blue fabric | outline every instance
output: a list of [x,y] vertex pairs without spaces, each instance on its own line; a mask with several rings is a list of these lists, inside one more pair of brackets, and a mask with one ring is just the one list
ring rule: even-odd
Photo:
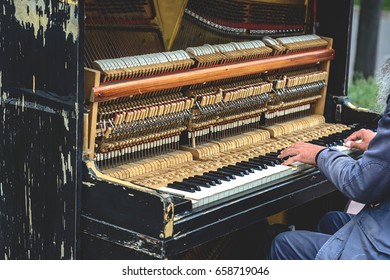
[[307,260],[314,259],[320,249],[331,236],[334,233],[351,220],[353,216],[344,212],[333,211],[324,215],[317,226],[317,232],[303,231],[288,231],[280,234],[272,241],[269,258],[275,260]]
[[338,231],[328,239],[316,255],[316,259],[390,259],[390,141],[390,106],[388,103],[386,109],[379,122],[376,136],[372,139],[367,150],[359,160],[352,159],[338,151],[331,149],[326,149],[320,153],[317,163],[318,167],[333,184],[343,193],[351,199],[368,205]]
[[[291,232],[281,237],[277,237],[271,251],[271,257],[291,257],[295,258],[306,257],[313,258],[313,251],[317,250],[316,259],[390,259],[390,107],[389,102],[379,122],[376,136],[372,139],[367,150],[359,160],[354,160],[336,149],[328,148],[321,151],[317,159],[318,168],[342,193],[351,199],[367,205],[355,216],[335,233],[331,235],[324,241],[325,237],[317,233]],[[301,246],[309,252],[296,254],[289,253],[289,255],[280,253],[284,250],[302,250]]]
[[329,239],[331,235],[316,232],[306,231],[289,231],[278,234],[272,242],[269,259],[274,260],[311,260],[315,258],[319,250],[325,243]]
[[327,213],[321,218],[321,219],[318,224],[316,229],[318,233],[319,232],[331,235],[335,233],[343,226],[349,222],[355,215],[354,215],[339,211],[332,211]]

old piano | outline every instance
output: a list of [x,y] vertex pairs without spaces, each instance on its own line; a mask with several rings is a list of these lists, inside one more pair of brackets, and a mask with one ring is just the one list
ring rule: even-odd
[[359,126],[350,126],[337,115],[340,109],[332,96],[344,95],[347,80],[351,3],[347,1],[245,1],[205,0],[171,1],[91,1],[86,1],[85,40],[85,79],[84,152],[81,229],[83,238],[81,245],[83,258],[171,258],[192,248],[248,226],[269,216],[330,193],[334,190],[316,168],[306,165],[282,166],[276,157],[279,151],[297,141],[306,141],[343,148],[341,140]]
[[[5,258],[168,259],[190,257],[186,253],[262,222],[268,217],[336,193],[335,189],[315,167],[306,165],[282,166],[276,156],[280,150],[297,141],[305,141],[342,148],[341,141],[346,135],[362,126],[375,126],[376,114],[349,107],[347,96],[349,54],[353,0],[134,0],[128,1],[114,0],[54,1],[24,5],[23,0],[3,3],[0,75],[1,116],[0,167],[0,255]],[[354,151],[343,150],[355,158],[360,155]],[[193,258],[213,257],[211,252]]]

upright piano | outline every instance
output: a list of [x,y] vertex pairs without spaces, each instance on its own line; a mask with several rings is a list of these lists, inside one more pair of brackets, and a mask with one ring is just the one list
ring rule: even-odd
[[353,1],[289,0],[217,0],[160,1],[136,0],[127,2],[112,0],[88,0],[85,6],[85,95],[81,232],[81,254],[83,258],[172,258],[196,247],[249,226],[279,212],[298,206],[333,192],[334,188],[315,167],[303,164],[283,166],[277,156],[280,150],[298,141],[335,146],[357,158],[359,153],[343,148],[342,140],[354,130],[375,122],[375,114],[364,114],[347,106],[348,64]]
[[[49,1],[3,1],[0,37],[0,219],[0,259],[172,259],[241,257],[235,254],[228,256],[218,252],[219,248],[229,248],[234,243],[242,247],[256,237],[261,239],[269,217],[287,212],[287,217],[304,210],[301,222],[317,211],[306,205],[329,205],[339,194],[316,167],[299,164],[289,167],[282,166],[276,157],[281,150],[297,140],[343,148],[340,144],[345,135],[362,126],[375,128],[377,115],[351,106],[347,94],[353,0],[129,0],[53,0]],[[353,157],[360,157],[356,151],[343,150]],[[259,250],[254,243],[252,251]]]

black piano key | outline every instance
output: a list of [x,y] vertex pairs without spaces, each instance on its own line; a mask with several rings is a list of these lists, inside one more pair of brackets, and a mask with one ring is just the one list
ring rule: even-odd
[[331,135],[334,140],[338,145],[342,145],[344,142],[345,137],[340,133],[336,133],[332,135]]
[[172,183],[170,183],[166,186],[169,188],[175,189],[179,190],[193,193],[196,192],[195,188],[186,186],[178,183],[176,182]]
[[311,140],[318,143],[322,143],[323,146],[332,146],[332,144],[327,137],[323,136],[324,137],[321,137],[317,139]]
[[277,157],[279,155],[275,154],[268,154],[268,153],[264,156],[266,157],[273,161],[276,165],[281,164],[283,162],[282,159],[281,159]]
[[212,179],[211,178],[207,178],[204,176],[196,175],[192,178],[202,181],[209,183],[212,186],[216,186],[218,184],[222,184],[222,181],[216,178]]
[[201,187],[210,188],[211,186],[211,184],[210,183],[199,180],[192,178],[188,178],[182,181],[185,182],[186,182],[198,185]]
[[199,184],[186,181],[183,180],[183,181],[179,183],[181,184],[188,187],[192,187],[197,191],[201,191],[201,186]]
[[249,174],[249,172],[247,172],[243,169],[241,169],[238,167],[236,167],[231,165],[229,166],[225,166],[221,169],[226,171],[228,172],[232,172],[232,173],[241,177],[242,177]]
[[266,153],[266,157],[267,156],[275,157],[275,158],[280,154],[277,152],[270,152]]
[[236,179],[236,174],[233,173],[229,170],[224,170],[221,168],[220,168],[216,171],[214,172],[218,172],[220,174],[230,176],[228,177],[232,180]]
[[223,167],[216,170],[219,171],[226,172],[227,174],[231,174],[233,175],[242,177],[246,175],[245,174],[243,171],[232,168],[227,167]]
[[282,149],[280,150],[276,151],[278,152],[273,152],[267,153],[267,155],[273,157],[277,160],[281,162],[279,164],[283,162],[284,160],[278,157],[279,156],[281,151],[282,151]]
[[322,146],[329,147],[331,146],[325,142],[321,140],[312,140],[310,141],[309,142],[309,143]]
[[231,180],[235,179],[235,175],[231,173],[224,171],[219,170],[217,171],[209,171],[210,174],[223,177],[227,177],[230,181]]
[[230,166],[241,169],[241,170],[245,171],[246,175],[249,175],[250,173],[254,173],[254,169],[255,168],[246,166],[242,166],[235,164],[237,165],[227,165]]
[[320,139],[329,144],[333,146],[336,146],[337,144],[337,142],[336,142],[334,137],[330,136],[326,136],[321,138]]
[[[262,160],[254,158],[248,159],[249,162],[252,162],[258,164],[263,168],[261,169],[267,169],[269,165],[268,165]],[[276,164],[271,165],[273,166]]]
[[248,162],[250,161],[241,161],[243,162],[239,162],[235,165],[241,166],[248,167],[252,168],[256,170],[262,170],[262,168],[259,164]]
[[273,160],[268,160],[263,158],[257,157],[252,158],[251,160],[263,163],[269,166],[274,166],[276,165],[275,162],[271,161]]
[[203,175],[204,177],[214,179],[218,179],[224,181],[231,181],[231,178],[229,176],[225,175],[222,174],[214,171],[209,171],[211,172],[205,173]]
[[262,156],[258,156],[261,158],[265,158],[263,159],[269,160],[273,162],[275,163],[273,164],[281,164],[280,158],[279,160],[278,158],[273,156],[268,156],[264,155]]

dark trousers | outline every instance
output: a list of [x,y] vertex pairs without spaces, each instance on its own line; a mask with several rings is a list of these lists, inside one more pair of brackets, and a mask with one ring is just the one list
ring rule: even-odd
[[331,236],[333,234],[348,222],[349,222],[354,215],[339,211],[332,211],[334,212],[329,212],[322,217],[317,226],[316,232],[299,230],[293,231],[289,231],[278,234],[272,242],[269,257],[272,260],[306,260],[315,259],[318,251]]

